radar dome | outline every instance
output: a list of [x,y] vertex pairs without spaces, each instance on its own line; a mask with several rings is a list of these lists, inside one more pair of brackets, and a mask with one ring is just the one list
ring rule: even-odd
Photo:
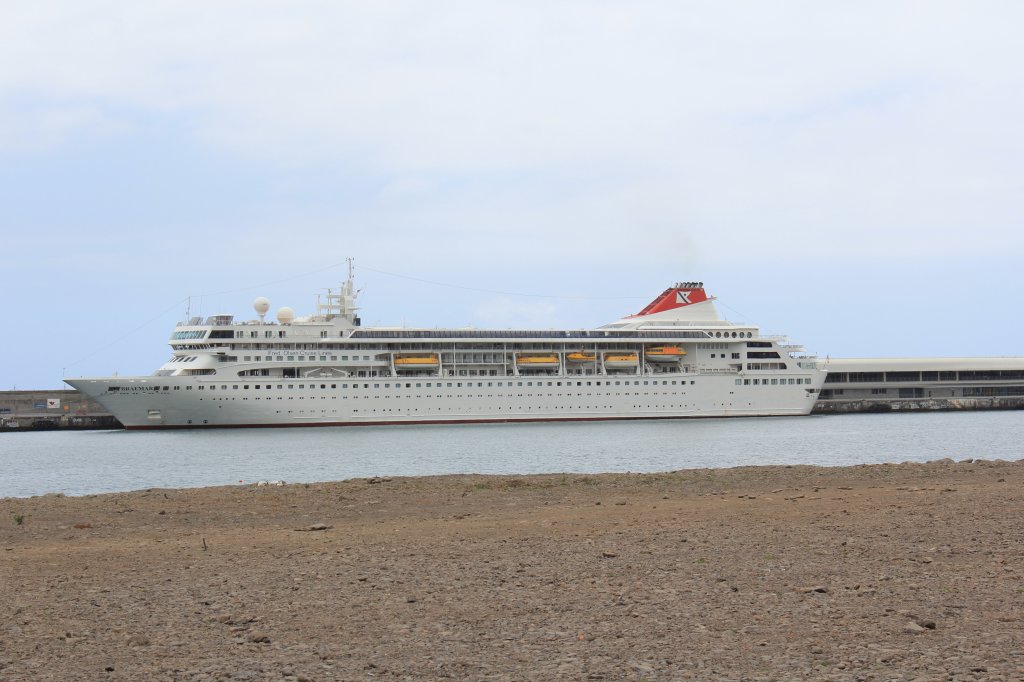
[[288,307],[281,307],[277,313],[277,319],[282,324],[289,324],[293,322],[295,318],[295,314],[292,308]]
[[270,308],[270,303],[268,299],[264,297],[257,297],[253,303],[253,308],[262,320]]

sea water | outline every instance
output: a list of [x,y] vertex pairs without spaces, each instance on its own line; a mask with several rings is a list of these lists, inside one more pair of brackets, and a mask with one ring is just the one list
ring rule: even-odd
[[691,468],[778,464],[850,465],[854,464],[972,458],[1017,460],[1024,458],[1024,411],[819,415],[804,417],[459,425],[145,431],[84,431],[0,433],[0,497],[23,497],[55,492],[76,495],[160,487],[198,487],[275,480],[311,482],[374,476],[413,476],[459,473],[506,474],[548,473],[653,472]]

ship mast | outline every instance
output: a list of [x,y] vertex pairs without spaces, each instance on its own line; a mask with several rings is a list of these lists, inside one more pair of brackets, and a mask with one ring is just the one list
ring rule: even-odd
[[317,302],[317,315],[325,320],[331,320],[338,317],[343,318],[354,326],[359,326],[360,321],[356,313],[358,309],[355,302],[360,292],[354,288],[354,258],[346,258],[347,266],[347,278],[344,284],[337,290],[328,288],[327,293],[318,295]]

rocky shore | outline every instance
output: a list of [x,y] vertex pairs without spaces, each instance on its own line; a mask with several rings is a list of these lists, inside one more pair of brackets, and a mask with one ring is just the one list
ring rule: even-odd
[[306,485],[267,485],[0,500],[0,680],[784,680],[1021,680],[1024,668],[1024,462],[978,461],[829,468],[778,466],[623,475],[457,476],[358,480]]

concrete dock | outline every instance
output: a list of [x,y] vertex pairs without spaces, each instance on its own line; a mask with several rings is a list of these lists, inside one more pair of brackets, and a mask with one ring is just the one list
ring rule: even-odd
[[50,430],[59,429],[116,429],[123,428],[119,421],[99,404],[74,390],[69,390],[0,391],[0,431]]

